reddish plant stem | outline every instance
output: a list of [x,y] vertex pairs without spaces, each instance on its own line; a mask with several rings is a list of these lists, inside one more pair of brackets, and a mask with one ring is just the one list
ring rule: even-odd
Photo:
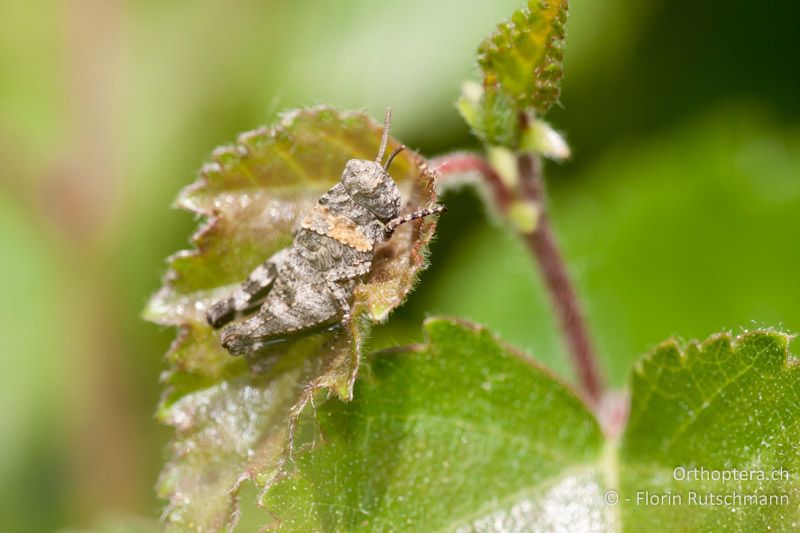
[[518,167],[522,193],[525,198],[539,206],[540,212],[535,231],[523,235],[527,244],[538,263],[567,344],[574,368],[584,392],[593,405],[597,406],[604,392],[604,386],[580,302],[569,276],[566,264],[561,253],[547,213],[546,197],[538,158],[529,154],[523,154],[518,157]]
[[445,180],[448,175],[476,172],[480,174],[485,182],[489,187],[498,208],[503,212],[509,208],[513,200],[513,196],[499,175],[484,158],[476,154],[468,152],[457,152],[431,160],[431,166],[438,171]]
[[[556,240],[546,209],[546,197],[538,159],[528,153],[518,157],[518,167],[520,183],[520,194],[524,200],[534,203],[540,210],[536,228],[533,232],[522,234],[541,271],[564,337],[581,388],[590,404],[597,409],[604,392],[604,385],[581,307]],[[485,159],[472,153],[458,152],[433,160],[432,164],[446,180],[448,175],[475,172],[480,173],[490,188],[497,206],[504,213],[514,202],[514,194]]]

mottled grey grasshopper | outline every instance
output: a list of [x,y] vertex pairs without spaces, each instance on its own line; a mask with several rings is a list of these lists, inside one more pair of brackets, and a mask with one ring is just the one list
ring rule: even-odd
[[302,333],[349,321],[353,291],[358,280],[370,272],[376,245],[388,239],[401,224],[444,211],[444,206],[420,210],[400,217],[400,193],[388,170],[392,160],[405,148],[401,145],[381,164],[387,146],[391,119],[391,109],[387,109],[378,156],[375,161],[352,159],[346,163],[340,182],[333,186],[303,218],[291,246],[279,251],[255,269],[231,296],[212,305],[207,314],[207,321],[216,329],[258,307],[258,313],[245,320],[229,325],[222,330],[219,341],[233,355],[253,353],[264,347]]

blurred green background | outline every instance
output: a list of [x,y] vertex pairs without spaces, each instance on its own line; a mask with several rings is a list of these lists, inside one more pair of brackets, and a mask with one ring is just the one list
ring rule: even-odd
[[[149,528],[160,509],[152,491],[169,431],[153,423],[162,359],[174,332],[141,321],[138,313],[159,284],[166,255],[184,247],[197,221],[169,207],[179,188],[189,183],[211,148],[233,140],[237,133],[273,121],[281,110],[323,103],[364,110],[379,118],[387,104],[395,108],[394,134],[428,156],[475,145],[453,107],[462,80],[475,75],[474,50],[493,25],[520,5],[522,0],[467,1],[265,0],[210,1],[96,0],[50,1],[4,0],[0,9],[0,349],[4,367],[0,379],[0,530],[47,531],[63,528]],[[572,0],[562,105],[548,119],[572,142],[573,160],[546,168],[554,220],[586,308],[608,380],[623,387],[632,360],[666,337],[699,338],[722,329],[739,330],[767,325],[800,332],[800,4],[789,2],[654,0]],[[523,246],[497,224],[474,214],[484,212],[475,194],[464,191],[448,195],[430,267],[407,305],[375,336],[383,342],[408,340],[426,314],[448,313],[485,323],[562,374],[571,375],[534,267]]]

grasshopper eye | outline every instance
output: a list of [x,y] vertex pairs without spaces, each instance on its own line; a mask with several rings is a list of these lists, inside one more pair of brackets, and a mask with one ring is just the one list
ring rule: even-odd
[[377,188],[368,190],[358,189],[352,192],[351,196],[356,203],[361,203],[367,201],[374,200],[380,196],[380,190]]

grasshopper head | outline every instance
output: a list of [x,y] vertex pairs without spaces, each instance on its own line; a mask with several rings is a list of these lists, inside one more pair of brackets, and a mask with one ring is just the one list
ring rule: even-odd
[[374,161],[352,159],[346,163],[342,178],[342,182],[346,191],[355,203],[367,209],[380,220],[385,222],[397,216],[400,208],[400,194],[396,184],[385,168]]

